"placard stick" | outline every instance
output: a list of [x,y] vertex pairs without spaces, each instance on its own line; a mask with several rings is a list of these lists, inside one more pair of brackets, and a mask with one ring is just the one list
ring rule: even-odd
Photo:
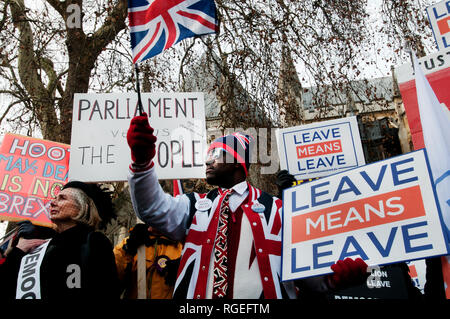
[[137,298],[140,299],[147,299],[147,288],[146,267],[146,249],[145,245],[140,245],[137,251]]

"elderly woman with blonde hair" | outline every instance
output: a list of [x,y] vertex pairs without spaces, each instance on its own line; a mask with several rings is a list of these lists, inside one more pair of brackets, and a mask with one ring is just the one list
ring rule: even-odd
[[96,230],[108,223],[114,215],[110,194],[102,190],[96,185],[73,181],[66,184],[54,199],[50,202],[49,217],[54,225],[54,234],[50,240],[39,238],[37,228],[30,223],[26,226],[29,230],[18,234],[19,239],[16,245],[8,254],[6,260],[0,267],[0,281],[2,285],[0,296],[7,299],[45,299],[49,300],[60,299],[102,299],[119,298],[118,279],[112,245],[106,236]]

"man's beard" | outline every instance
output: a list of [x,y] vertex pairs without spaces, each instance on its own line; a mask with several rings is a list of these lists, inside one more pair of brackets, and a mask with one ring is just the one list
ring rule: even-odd
[[209,185],[218,186],[218,178],[215,176],[209,176],[211,177],[206,177],[206,181]]

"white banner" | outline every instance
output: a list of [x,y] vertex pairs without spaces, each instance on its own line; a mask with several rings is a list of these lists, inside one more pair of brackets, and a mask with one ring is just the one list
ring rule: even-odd
[[[126,181],[128,169],[131,162],[131,153],[126,138],[127,133],[131,119],[138,114],[137,93],[111,93],[109,94],[75,94],[72,125],[71,151],[69,169],[69,179],[87,182],[116,181]],[[154,129],[154,133],[157,138],[156,147],[156,154],[154,161],[157,174],[160,179],[173,179],[204,178],[205,174],[204,163],[206,148],[206,128],[204,102],[203,93],[142,93],[142,101],[144,110],[149,116],[149,123]]]
[[429,172],[429,167],[424,149],[370,164],[284,190],[283,199],[283,229],[282,280],[289,280],[331,273],[331,265],[337,261],[347,258],[362,258],[369,266],[380,265],[447,254],[448,250],[442,222]]
[[433,176],[437,194],[444,220],[450,233],[450,143],[449,139],[450,135],[450,113],[447,107],[441,105],[420,67],[416,57],[414,54],[414,64],[416,72],[416,85],[418,104],[425,145],[428,153],[431,170]]
[[23,257],[21,261],[20,267],[17,280],[16,295],[16,299],[41,299],[40,269],[42,261],[44,257],[48,245],[50,241],[49,239],[47,242],[37,247],[32,251],[28,254]]
[[361,143],[357,121],[355,116],[281,129],[277,130],[277,141],[280,160],[280,167],[289,171],[298,180],[325,176],[345,170],[357,167],[365,164],[364,154]]

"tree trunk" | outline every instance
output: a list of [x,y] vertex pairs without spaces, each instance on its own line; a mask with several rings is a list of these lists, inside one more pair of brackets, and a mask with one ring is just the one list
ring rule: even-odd
[[[32,111],[37,120],[44,139],[70,144],[71,134],[71,127],[74,93],[88,93],[91,72],[98,57],[108,44],[115,39],[118,33],[126,27],[125,20],[127,16],[127,0],[118,0],[107,16],[103,25],[91,35],[87,36],[83,31],[82,27],[73,27],[66,23],[66,29],[67,35],[66,42],[69,59],[65,89],[58,101],[55,95],[56,84],[46,87],[41,76],[42,69],[46,72],[48,77],[54,81],[60,82],[51,62],[34,50],[34,42],[33,31],[26,15],[26,8],[23,0],[17,0],[10,3],[12,19],[20,34],[18,67],[20,79],[30,97],[33,107]],[[77,5],[82,8],[82,0],[71,1],[71,3],[52,0],[47,0],[66,22],[68,18],[67,5]]]

